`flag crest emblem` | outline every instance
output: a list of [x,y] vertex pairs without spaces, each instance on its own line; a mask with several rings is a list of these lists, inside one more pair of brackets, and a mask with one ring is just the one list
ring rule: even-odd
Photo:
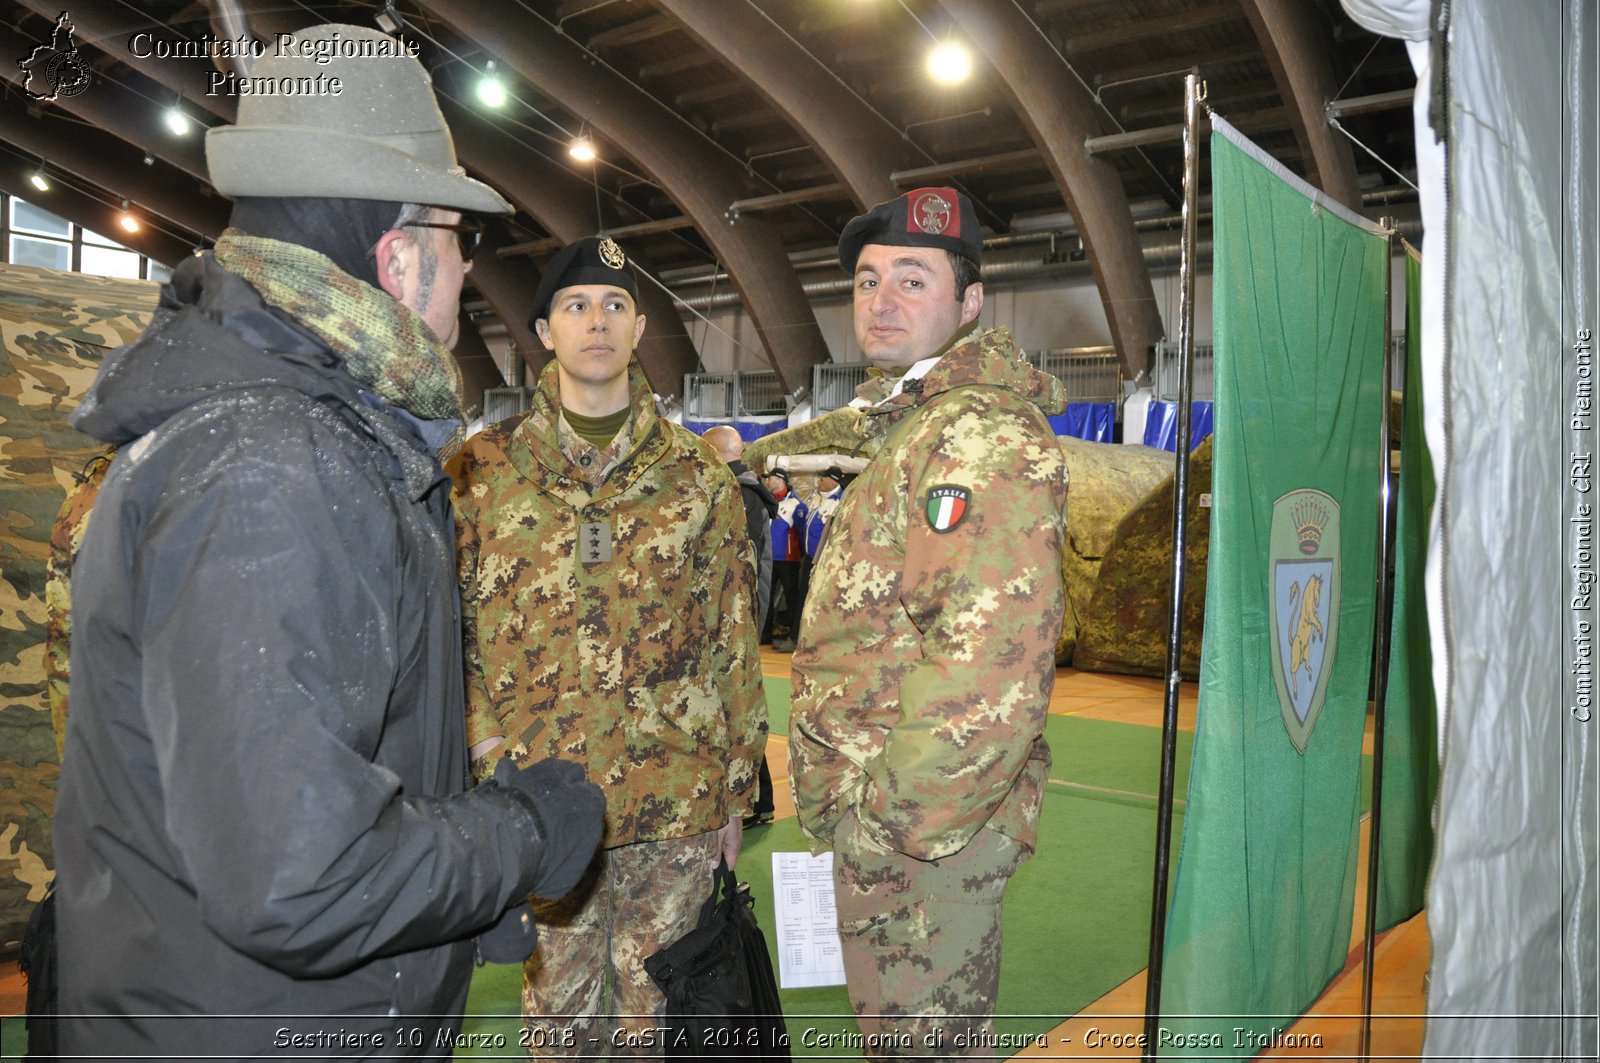
[[930,528],[937,533],[949,532],[960,523],[970,507],[971,491],[964,487],[953,485],[941,485],[930,489],[926,504],[926,515]]
[[1336,655],[1340,605],[1340,567],[1339,503],[1325,492],[1301,488],[1281,496],[1273,505],[1270,535],[1270,608],[1273,637],[1272,671],[1284,721],[1291,742],[1303,754],[1326,698],[1328,682]]

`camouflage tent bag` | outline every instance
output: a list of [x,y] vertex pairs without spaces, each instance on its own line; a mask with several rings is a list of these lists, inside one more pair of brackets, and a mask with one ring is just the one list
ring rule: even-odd
[[754,902],[747,884],[739,884],[724,860],[716,868],[711,894],[702,907],[697,927],[643,961],[647,972],[666,996],[664,1045],[668,1058],[695,1059],[722,1057],[790,1060],[790,1053],[776,981],[763,934],[754,915]]

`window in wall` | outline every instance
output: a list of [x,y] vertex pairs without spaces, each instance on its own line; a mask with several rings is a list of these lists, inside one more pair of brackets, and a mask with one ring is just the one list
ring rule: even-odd
[[140,255],[130,250],[96,246],[86,241],[82,248],[79,272],[91,274],[132,279],[140,279]]
[[70,240],[72,235],[72,223],[48,211],[16,198],[11,197],[11,226],[14,231],[21,231]]
[[17,264],[69,271],[72,267],[72,225],[68,220],[12,196],[10,200],[10,236],[8,260]]
[[0,244],[6,251],[6,261],[16,264],[130,279],[147,278],[164,282],[172,272],[159,263],[150,260],[112,238],[79,226],[43,208],[12,196],[0,195],[5,208],[0,216],[7,220],[6,237]]
[[9,261],[19,265],[34,266],[65,271],[71,269],[71,247],[69,243],[39,239],[14,234],[10,240]]

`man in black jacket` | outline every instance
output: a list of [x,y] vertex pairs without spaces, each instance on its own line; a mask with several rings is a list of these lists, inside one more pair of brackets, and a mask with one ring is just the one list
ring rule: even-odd
[[737,429],[729,425],[715,425],[701,435],[718,452],[739,484],[746,514],[747,531],[758,560],[758,584],[757,625],[764,625],[769,606],[772,560],[770,533],[771,520],[777,514],[777,501],[755,473],[744,465],[742,458],[745,444]]
[[527,895],[560,896],[577,880],[597,845],[604,799],[576,765],[501,766],[494,781],[469,791],[450,491],[436,454],[461,428],[460,378],[451,354],[472,227],[461,212],[506,213],[510,206],[459,168],[425,71],[398,41],[365,27],[317,26],[256,63],[254,77],[337,81],[337,95],[245,97],[236,124],[207,134],[212,184],[237,200],[231,224],[212,251],[181,263],[145,336],[110,355],[72,422],[83,432],[120,445],[78,556],[73,581],[72,707],[56,817],[63,1053],[77,1057],[450,1056],[475,955],[520,962],[534,944]]
[[[758,559],[758,589],[757,632],[765,625],[770,606],[773,561],[771,537],[771,523],[778,510],[778,502],[758,476],[743,463],[744,440],[732,425],[715,425],[702,434],[728,465],[740,486],[746,512],[747,529]],[[763,754],[759,768],[757,793],[749,815],[744,818],[743,825],[748,828],[772,823],[775,811],[774,784],[767,759]]]

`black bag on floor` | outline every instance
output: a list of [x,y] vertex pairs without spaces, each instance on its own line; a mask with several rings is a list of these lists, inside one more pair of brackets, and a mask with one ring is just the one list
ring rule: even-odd
[[702,907],[697,927],[643,961],[647,972],[665,994],[665,1047],[668,1058],[739,1057],[790,1060],[789,1044],[776,982],[763,934],[756,920],[748,884],[739,885],[724,861],[718,864],[711,895]]
[[55,909],[56,905],[55,884],[53,879],[45,896],[31,913],[22,938],[18,967],[26,979],[25,1024],[29,1046],[23,1063],[54,1063],[59,1052],[57,951]]

